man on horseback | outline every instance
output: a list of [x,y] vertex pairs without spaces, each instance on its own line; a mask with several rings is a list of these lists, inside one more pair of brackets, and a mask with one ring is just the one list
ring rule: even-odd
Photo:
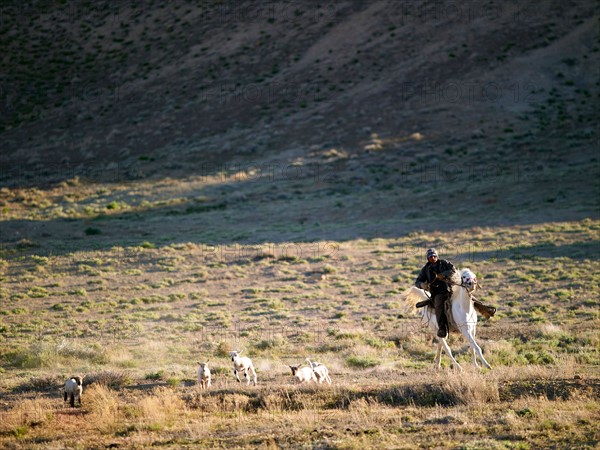
[[439,259],[437,251],[433,248],[427,249],[427,263],[421,270],[416,280],[415,285],[419,288],[430,291],[434,306],[438,327],[437,337],[446,338],[448,334],[448,321],[445,312],[445,305],[446,301],[452,294],[452,286],[447,282],[456,271],[452,263],[443,259]]

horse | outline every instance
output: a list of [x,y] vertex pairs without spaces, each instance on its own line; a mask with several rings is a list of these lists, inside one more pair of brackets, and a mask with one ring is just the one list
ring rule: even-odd
[[[450,331],[460,331],[469,343],[472,352],[473,364],[478,368],[478,357],[486,368],[491,369],[490,365],[483,356],[481,349],[475,340],[477,318],[477,314],[474,308],[471,294],[477,287],[477,277],[470,269],[462,269],[459,282],[457,275],[446,281],[453,286],[450,302],[450,309],[445,310],[448,316],[449,327]],[[428,300],[429,296],[421,289],[413,286],[402,293],[401,297],[404,301],[406,306],[414,308],[418,302]],[[462,367],[455,359],[450,348],[447,343],[445,338],[438,338],[437,350],[434,362],[437,369],[441,368],[441,353],[443,349],[450,359],[454,367],[462,371]],[[421,315],[423,324],[428,326],[436,336],[438,327],[434,308],[428,305],[421,308],[417,314]],[[451,309],[451,318],[449,313]]]

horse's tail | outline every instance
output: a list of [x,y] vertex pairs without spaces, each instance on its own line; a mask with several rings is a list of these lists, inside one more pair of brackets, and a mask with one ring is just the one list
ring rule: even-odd
[[413,314],[418,315],[420,311],[416,308],[416,304],[421,301],[427,300],[429,298],[425,292],[421,289],[417,288],[416,286],[412,286],[401,293],[400,296],[401,303],[399,308],[403,313],[408,314]]

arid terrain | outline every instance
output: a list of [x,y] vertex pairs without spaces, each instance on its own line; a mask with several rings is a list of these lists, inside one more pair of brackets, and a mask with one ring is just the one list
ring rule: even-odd
[[[526,3],[355,1],[329,3],[228,1],[158,2],[10,1],[0,5],[0,447],[9,449],[124,448],[443,448],[477,449],[596,448],[599,443],[600,166],[599,159],[600,49],[598,4],[591,1]],[[475,271],[481,286],[476,296],[499,309],[492,319],[479,318],[476,337],[493,369],[473,368],[465,339],[455,334],[448,341],[464,371],[453,370],[444,356],[441,370],[434,370],[434,339],[401,295],[413,284],[428,247],[436,247],[442,257]],[[333,384],[293,385],[289,365],[302,364],[307,357],[328,365]],[[232,373],[230,350],[241,350],[255,362],[259,385],[237,384]],[[84,375],[82,404],[71,409],[62,399],[62,384],[72,375]],[[197,363],[209,360],[214,382],[207,392],[196,386]]]

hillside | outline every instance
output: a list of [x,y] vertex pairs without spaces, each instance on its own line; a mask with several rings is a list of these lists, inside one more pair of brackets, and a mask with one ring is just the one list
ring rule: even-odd
[[[97,202],[120,200],[122,218],[133,208],[132,221],[152,237],[160,234],[138,205],[156,202],[147,195],[158,180],[187,180],[176,196],[192,216],[170,221],[173,234],[183,236],[197,221],[197,209],[218,232],[197,237],[217,243],[264,226],[264,217],[279,221],[284,234],[271,228],[240,240],[246,242],[391,236],[414,229],[440,230],[471,225],[526,223],[597,216],[600,190],[596,176],[580,177],[582,173],[597,174],[599,69],[598,17],[593,15],[593,2],[556,3],[546,10],[513,6],[452,9],[454,4],[398,4],[396,2],[341,2],[331,5],[298,7],[282,2],[261,9],[250,2],[202,2],[197,6],[162,7],[159,1],[135,8],[52,4],[6,7],[2,27],[4,104],[1,160],[3,183],[9,187],[37,187],[45,190],[45,218],[82,217],[71,199],[65,200],[56,182],[78,179],[85,184],[106,184]],[[3,240],[13,241],[23,226],[20,199],[35,202],[36,192],[21,195],[3,191],[4,211]],[[222,224],[219,209],[225,207],[234,215],[233,223]],[[116,234],[135,238],[133,230],[109,223]],[[134,195],[115,188],[121,182],[139,189]],[[149,213],[174,213],[164,206]],[[61,231],[75,224],[58,223]]]
[[[301,2],[204,1],[190,2],[143,0],[127,7],[111,1],[5,1],[0,10],[0,446],[11,448],[276,448],[508,448],[591,447],[597,446],[600,278],[600,168],[599,155],[600,46],[597,2],[483,3],[373,1]],[[475,270],[482,286],[476,295],[499,308],[495,317],[478,323],[477,338],[493,370],[474,369],[463,337],[453,336],[448,340],[465,372],[451,370],[445,356],[441,371],[432,374],[433,338],[402,300],[431,246],[460,267]],[[332,386],[291,386],[288,365],[301,363],[308,357],[326,363],[332,373]],[[256,362],[259,387],[234,386],[228,351],[240,348]],[[86,373],[83,406],[70,410],[60,400],[64,378]],[[214,385],[207,393],[195,388],[196,361],[211,361]]]

